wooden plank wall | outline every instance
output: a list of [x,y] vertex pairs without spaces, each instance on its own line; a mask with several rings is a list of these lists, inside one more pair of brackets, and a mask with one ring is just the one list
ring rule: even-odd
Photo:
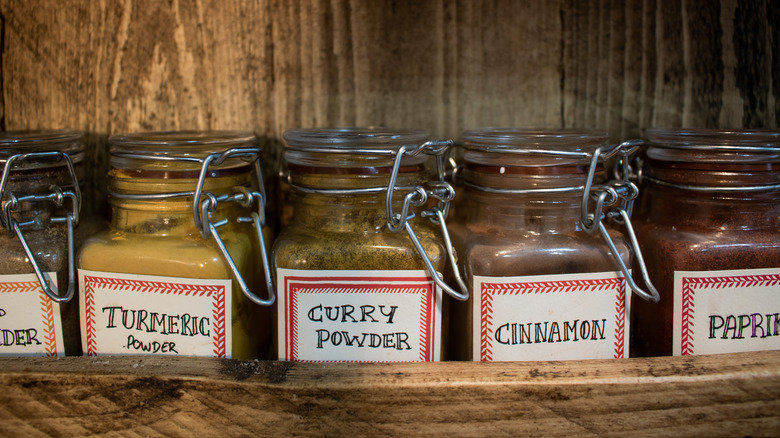
[[591,127],[608,129],[613,140],[639,137],[645,127],[779,127],[780,119],[780,2],[773,0],[330,0],[273,0],[251,1],[199,0],[0,0],[0,129],[71,128],[85,131],[94,165],[88,182],[96,196],[102,195],[107,136],[118,132],[167,129],[251,129],[268,142],[269,162],[277,160],[281,134],[289,128],[377,124],[427,129],[434,137],[457,138],[462,129],[482,126]]

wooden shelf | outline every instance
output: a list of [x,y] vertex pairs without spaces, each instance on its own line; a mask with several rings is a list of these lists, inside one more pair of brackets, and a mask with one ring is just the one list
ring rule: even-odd
[[382,364],[298,363],[163,357],[0,358],[1,436],[117,434],[122,435],[322,435],[469,435],[492,436],[543,435],[650,435],[763,436],[780,434],[780,351],[710,356],[556,362]]

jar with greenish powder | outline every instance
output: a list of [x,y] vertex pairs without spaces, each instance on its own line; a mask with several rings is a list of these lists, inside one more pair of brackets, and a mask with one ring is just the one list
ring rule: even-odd
[[182,131],[115,135],[110,140],[109,200],[112,207],[111,228],[86,240],[79,256],[80,301],[85,353],[89,355],[118,354],[154,354],[226,357],[249,359],[270,357],[271,348],[271,306],[274,289],[265,287],[270,281],[265,242],[270,236],[264,225],[264,195],[259,163],[261,152],[252,133],[227,131],[205,132]]
[[[454,192],[441,173],[442,158],[451,142],[427,142],[425,131],[370,128],[343,129],[299,129],[285,132],[285,156],[293,198],[294,212],[290,223],[281,232],[274,245],[273,261],[277,279],[278,315],[278,349],[280,359],[298,361],[433,361],[442,359],[442,290],[464,300],[464,292],[450,287],[440,279],[453,257],[444,219]],[[431,172],[427,163],[436,161],[437,172]]]

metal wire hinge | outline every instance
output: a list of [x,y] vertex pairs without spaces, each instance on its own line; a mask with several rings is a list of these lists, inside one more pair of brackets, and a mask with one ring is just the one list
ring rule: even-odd
[[[445,222],[445,218],[449,210],[450,203],[456,195],[453,187],[445,181],[444,154],[452,145],[452,141],[445,140],[427,142],[420,145],[407,145],[398,149],[386,193],[386,204],[388,227],[392,232],[398,232],[403,229],[407,232],[416,250],[422,259],[429,273],[438,287],[457,300],[464,301],[469,299],[469,292],[457,265],[457,260]],[[440,275],[435,269],[428,255],[416,235],[410,223],[414,215],[409,213],[411,206],[422,206],[428,203],[430,197],[438,200],[437,205],[421,213],[422,217],[428,217],[431,221],[440,225],[444,242],[446,253],[456,281],[460,290],[456,290],[444,282]],[[437,164],[437,180],[429,183],[429,188],[419,186],[408,188],[397,187],[396,183],[402,159],[406,156],[411,157],[420,153],[424,153],[435,157]],[[401,211],[397,214],[393,208],[393,201],[394,191],[406,189]]]
[[[651,302],[659,302],[660,296],[650,279],[645,262],[630,220],[633,204],[638,194],[638,189],[634,183],[628,180],[629,171],[628,166],[628,158],[642,145],[641,141],[635,140],[622,143],[617,146],[620,161],[618,164],[623,166],[623,179],[614,180],[603,186],[593,187],[595,172],[601,152],[601,148],[596,149],[593,154],[582,197],[582,219],[583,228],[589,233],[593,233],[597,230],[606,242],[623,275],[626,279],[630,288],[640,297]],[[638,286],[619,253],[603,222],[603,218],[608,218],[626,227],[632,251],[637,261],[647,292]],[[590,200],[595,200],[592,210],[590,206]]]
[[[264,189],[262,171],[260,167],[258,150],[254,148],[234,148],[221,153],[213,153],[207,156],[203,161],[197,185],[193,195],[192,207],[194,221],[204,240],[213,237],[240,288],[246,297],[256,304],[270,306],[275,300],[274,278],[263,230],[266,220],[265,206],[266,198]],[[252,223],[256,234],[261,256],[268,294],[268,298],[261,298],[250,290],[235,263],[217,229],[228,223],[227,218],[213,223],[210,219],[210,214],[216,211],[219,202],[238,202],[242,207],[249,208],[253,205],[257,205],[257,211],[253,211],[249,216],[241,216],[236,220],[240,223]],[[217,196],[208,192],[204,192],[204,185],[210,165],[219,165],[232,156],[252,161],[257,186],[260,191],[251,191],[243,187],[234,187],[234,194]]]
[[[52,300],[58,303],[65,303],[71,300],[75,293],[76,275],[76,263],[74,239],[74,228],[78,225],[81,205],[81,195],[78,181],[72,161],[68,153],[58,152],[34,152],[30,153],[13,155],[6,160],[0,185],[0,192],[1,206],[0,221],[10,234],[16,234],[39,282],[45,294]],[[71,201],[71,211],[63,217],[53,217],[48,220],[54,224],[65,223],[67,232],[68,268],[68,288],[65,295],[59,295],[52,290],[50,280],[42,270],[38,261],[23,232],[25,228],[39,227],[43,225],[38,217],[19,223],[13,216],[13,212],[17,210],[21,204],[29,202],[50,202],[60,208],[67,198]],[[49,192],[45,194],[39,194],[19,195],[13,192],[6,192],[10,174],[16,164],[32,159],[41,160],[51,160],[56,163],[64,160],[70,174],[72,185],[70,190],[63,190],[58,186],[54,185],[49,187]]]

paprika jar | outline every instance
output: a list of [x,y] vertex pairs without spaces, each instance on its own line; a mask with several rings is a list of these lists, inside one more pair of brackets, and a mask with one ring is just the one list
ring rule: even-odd
[[76,289],[75,246],[74,230],[79,221],[81,198],[79,183],[83,178],[84,146],[79,132],[64,130],[0,132],[0,163],[3,167],[0,182],[0,198],[2,205],[0,222],[6,231],[0,239],[0,355],[31,356],[80,355],[78,312],[76,300],[72,300]]
[[[453,258],[445,218],[454,190],[443,178],[443,156],[451,145],[449,141],[426,142],[427,133],[417,130],[393,130],[377,128],[345,128],[341,129],[298,129],[285,132],[285,155],[293,203],[293,214],[289,224],[282,229],[274,245],[273,258],[277,282],[278,310],[278,342],[280,359],[298,361],[358,361],[362,362],[433,361],[441,359],[442,290],[465,299],[465,291],[452,289],[440,278]],[[432,173],[425,164],[435,160],[436,170]]]
[[650,301],[655,299],[652,286],[645,293],[633,280],[628,270],[637,248],[614,225],[618,222],[630,225],[629,214],[638,189],[627,180],[607,181],[603,162],[616,157],[622,160],[638,148],[629,142],[615,146],[607,145],[607,132],[596,130],[549,130],[485,128],[463,132],[464,164],[459,177],[465,189],[459,193],[455,207],[463,217],[452,225],[452,238],[464,269],[471,296],[467,303],[452,303],[451,331],[453,335],[451,349],[457,350],[459,359],[486,361],[552,360],[628,357],[628,327],[631,289]]
[[270,283],[270,272],[265,254],[268,230],[264,230],[265,213],[262,175],[260,165],[261,151],[253,134],[242,132],[182,132],[124,133],[110,137],[109,201],[113,214],[109,229],[88,239],[79,254],[79,279],[84,352],[89,355],[118,354],[154,354],[225,357],[248,359],[269,357],[271,348],[271,305],[274,299],[273,289],[263,285]]
[[649,142],[639,181],[642,189],[637,211],[637,235],[646,250],[646,261],[651,277],[662,295],[658,306],[637,305],[632,323],[638,356],[710,354],[780,348],[780,294],[777,286],[780,282],[780,131],[759,130],[650,129],[645,133]]

